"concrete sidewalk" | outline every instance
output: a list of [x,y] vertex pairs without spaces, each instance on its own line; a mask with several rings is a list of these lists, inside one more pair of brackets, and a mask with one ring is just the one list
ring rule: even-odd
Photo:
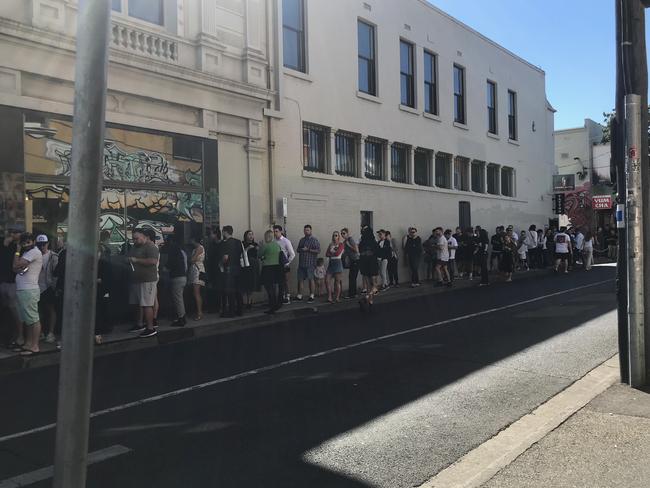
[[650,451],[650,393],[635,390],[617,383],[595,398],[583,408],[529,449],[482,486],[486,488],[536,488],[540,487],[567,488],[571,487],[608,488],[647,488],[650,484],[650,465],[648,458]]

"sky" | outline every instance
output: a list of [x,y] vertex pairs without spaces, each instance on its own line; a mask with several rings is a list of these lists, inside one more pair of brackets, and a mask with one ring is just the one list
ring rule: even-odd
[[555,115],[555,130],[584,126],[585,117],[601,123],[603,119],[603,113],[613,110],[615,94],[615,31],[614,0],[429,0],[432,4],[546,72],[546,87],[548,100],[557,111]]

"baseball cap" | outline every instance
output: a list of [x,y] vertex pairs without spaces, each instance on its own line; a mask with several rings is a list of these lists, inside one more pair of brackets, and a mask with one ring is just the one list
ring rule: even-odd
[[48,238],[46,235],[42,234],[41,234],[36,237],[36,243],[46,243],[48,242]]

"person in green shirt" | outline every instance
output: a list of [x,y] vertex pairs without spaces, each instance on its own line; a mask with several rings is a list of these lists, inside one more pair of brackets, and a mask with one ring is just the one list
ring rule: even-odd
[[283,266],[281,262],[281,257],[282,251],[278,243],[276,242],[272,230],[267,230],[264,235],[264,245],[261,251],[260,261],[262,262],[261,281],[267,291],[269,307],[264,313],[273,314],[281,307],[282,303],[280,292],[280,282],[284,279],[283,272]]

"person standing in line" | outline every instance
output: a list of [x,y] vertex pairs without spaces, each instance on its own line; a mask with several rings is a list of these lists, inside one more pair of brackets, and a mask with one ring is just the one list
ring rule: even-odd
[[224,277],[224,291],[226,300],[225,311],[221,316],[228,318],[243,315],[243,298],[240,289],[240,280],[242,268],[241,261],[243,253],[242,242],[233,237],[233,226],[227,225],[222,228],[223,241],[222,246],[221,264]]
[[391,256],[391,247],[390,242],[386,238],[386,232],[384,229],[380,229],[377,233],[379,250],[378,254],[379,266],[379,272],[381,284],[381,289],[385,290],[389,289],[388,270],[388,261]]
[[450,276],[448,268],[449,256],[449,247],[447,239],[443,236],[443,228],[439,227],[434,230],[434,234],[436,238],[436,257],[435,274],[438,286],[442,286],[446,283],[450,287],[452,286],[452,282]]
[[360,255],[359,268],[363,278],[363,292],[367,294],[368,303],[372,305],[375,295],[378,291],[377,277],[379,273],[379,246],[374,237],[372,228],[366,225],[362,227],[361,234],[361,238],[359,244],[359,251]]
[[546,257],[546,247],[547,239],[542,229],[537,229],[537,252],[539,268],[544,270],[547,266]]
[[528,237],[529,233],[522,229],[520,233],[520,238],[518,242],[518,251],[519,269],[523,271],[529,271],[528,262],[528,247],[529,239]]
[[472,228],[467,228],[462,235],[456,257],[459,262],[461,270],[461,275],[465,275],[470,281],[473,279],[474,257],[476,250],[476,241],[474,237]]
[[404,252],[406,256],[411,274],[411,288],[420,287],[419,270],[423,249],[421,238],[417,234],[417,229],[414,227],[409,227],[404,246]]
[[583,250],[585,237],[580,228],[577,228],[575,235],[575,247],[576,251],[575,260],[576,264],[583,264],[584,268],[583,258],[582,253],[583,255]]
[[517,246],[512,239],[510,235],[506,234],[503,239],[503,253],[499,268],[505,278],[505,282],[511,282],[515,264],[515,256],[517,252]]
[[23,325],[18,314],[17,305],[15,275],[13,268],[14,255],[19,249],[20,238],[22,230],[15,226],[8,228],[6,232],[0,248],[0,306],[6,310],[6,323],[3,319],[3,328],[7,329],[0,331],[7,340],[8,347],[12,350],[24,345]]
[[182,327],[186,325],[186,313],[184,301],[184,291],[187,284],[188,259],[186,253],[179,245],[175,235],[170,235],[167,240],[166,249],[168,256],[166,266],[169,271],[171,283],[171,293],[175,316],[175,320],[170,325],[174,327]]
[[13,272],[15,273],[17,308],[20,320],[26,329],[24,335],[25,339],[24,346],[14,349],[14,353],[19,351],[22,356],[31,356],[40,352],[39,342],[41,331],[41,326],[38,308],[40,297],[39,278],[42,267],[42,252],[34,245],[34,236],[30,233],[23,233],[20,238],[20,251],[15,252],[13,263]]
[[431,235],[424,241],[423,246],[426,269],[426,280],[434,279],[434,270],[436,258],[436,252],[435,248],[436,244],[435,229],[431,231]]
[[489,238],[488,232],[484,229],[477,227],[478,235],[478,240],[477,253],[480,264],[481,280],[479,286],[485,286],[489,285],[488,266],[488,260]]
[[295,299],[300,302],[303,299],[302,288],[304,281],[308,281],[309,296],[308,303],[313,303],[314,299],[314,270],[316,266],[316,261],[321,250],[319,240],[312,234],[312,225],[308,224],[303,227],[304,236],[300,240],[297,247],[298,259],[297,286],[297,292]]
[[286,263],[284,266],[284,279],[282,283],[282,288],[281,292],[283,297],[283,304],[290,304],[289,278],[291,270],[291,264],[295,257],[295,252],[291,242],[287,237],[283,235],[283,228],[279,225],[274,225],[273,228],[274,237],[285,255],[286,259]]
[[537,251],[538,247],[538,236],[537,232],[536,225],[530,225],[529,229],[526,235],[526,240],[528,260],[528,264],[529,268],[533,269],[541,267],[539,263]]
[[244,234],[242,244],[248,260],[249,266],[242,268],[241,285],[241,290],[245,295],[245,303],[247,309],[251,309],[253,302],[253,293],[259,290],[259,246],[255,239],[254,234],[252,230],[247,230]]
[[324,258],[320,257],[316,261],[316,266],[314,272],[315,290],[315,294],[316,298],[320,298],[326,291],[326,286],[325,282],[327,271],[324,265]]
[[209,242],[207,247],[206,266],[208,281],[207,285],[208,295],[207,305],[211,313],[222,313],[225,311],[223,307],[223,276],[221,270],[221,264],[220,260],[222,241],[221,230],[217,225],[211,228],[209,235]]
[[193,296],[195,302],[196,312],[194,320],[198,321],[202,319],[203,311],[203,303],[202,290],[206,284],[206,277],[204,261],[205,261],[205,250],[202,244],[200,236],[191,236],[190,243],[193,249],[190,259],[189,279],[189,283],[192,288]]
[[282,256],[284,256],[282,249],[274,237],[273,231],[267,230],[264,235],[264,244],[261,251],[260,259],[262,264],[261,281],[267,293],[268,299],[268,309],[264,312],[267,314],[274,314],[282,305],[281,289],[280,285],[284,278],[284,272],[280,261]]
[[335,231],[332,235],[332,239],[325,254],[329,259],[327,271],[326,284],[328,295],[328,303],[339,303],[342,290],[342,281],[341,276],[343,271],[342,258],[345,246],[341,241],[339,232]]
[[343,259],[343,266],[348,268],[348,290],[344,297],[346,299],[352,299],[356,297],[357,293],[357,282],[359,271],[359,251],[358,244],[355,239],[351,236],[348,228],[343,228],[341,231],[341,237],[345,245],[345,249]]
[[591,270],[593,265],[594,239],[593,234],[588,229],[584,237],[582,252],[582,257],[584,268],[587,271]]
[[386,230],[386,239],[390,244],[391,250],[391,254],[389,258],[388,257],[387,269],[389,284],[389,286],[399,287],[398,267],[399,265],[399,248],[396,239],[392,237],[391,231]]
[[495,234],[491,238],[491,251],[489,263],[489,267],[491,271],[499,270],[500,268],[499,264],[502,254],[503,250],[503,246],[504,226],[498,226],[495,231]]
[[452,234],[452,230],[448,229],[444,233],[444,237],[447,239],[449,251],[449,260],[448,264],[450,279],[453,282],[456,277],[458,276],[458,272],[456,264],[456,254],[458,247],[458,242]]
[[56,342],[56,338],[54,332],[57,318],[56,311],[56,298],[55,294],[56,278],[54,275],[54,270],[58,264],[58,255],[49,249],[49,241],[47,235],[41,234],[36,237],[36,246],[42,254],[42,267],[39,276],[39,288],[40,292],[39,309],[45,342],[52,344]]
[[559,272],[559,267],[561,263],[564,263],[564,273],[568,275],[568,269],[572,251],[571,246],[571,241],[569,236],[566,232],[566,227],[561,227],[559,232],[555,236],[554,240],[555,246],[555,254],[556,258],[554,268],[555,273]]
[[154,324],[154,309],[157,293],[159,249],[150,239],[144,229],[137,228],[133,232],[134,245],[129,251],[129,259],[132,269],[132,281],[130,287],[130,304],[137,308],[136,319],[136,325],[129,331],[134,332],[141,332],[139,337],[151,337],[157,334]]

